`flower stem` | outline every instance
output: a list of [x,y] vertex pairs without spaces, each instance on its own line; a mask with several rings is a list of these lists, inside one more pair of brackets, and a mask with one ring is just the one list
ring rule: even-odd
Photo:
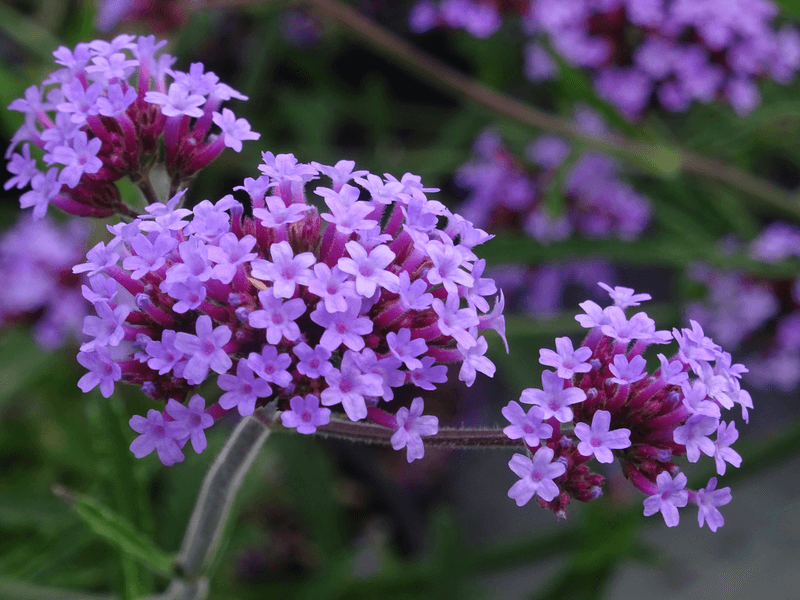
[[[480,448],[499,448],[512,447],[525,448],[524,444],[519,440],[510,440],[501,429],[481,428],[441,428],[437,434],[424,437],[424,443],[426,447],[444,447],[457,449]],[[317,429],[317,433],[322,436],[383,445],[389,445],[394,430],[374,424],[341,420],[336,419]]]
[[679,171],[710,178],[744,192],[766,204],[800,217],[800,204],[796,195],[763,179],[724,163],[674,146],[654,145],[619,136],[599,138],[590,136],[577,131],[570,121],[539,110],[532,106],[504,95],[457,71],[415,47],[354,9],[337,0],[299,0],[347,27],[376,52],[411,69],[428,80],[432,85],[450,92],[454,92],[491,111],[523,123],[570,139],[596,149],[655,166],[658,173],[664,177],[671,177]]

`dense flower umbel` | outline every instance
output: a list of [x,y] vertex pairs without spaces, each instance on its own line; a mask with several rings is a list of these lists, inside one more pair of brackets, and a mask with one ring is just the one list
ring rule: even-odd
[[[158,52],[167,42],[156,42],[154,36],[119,35],[110,42],[99,40],[78,44],[73,51],[63,46],[53,52],[56,63],[63,67],[48,76],[41,86],[32,86],[26,90],[24,98],[15,100],[8,108],[25,114],[24,123],[14,135],[6,153],[12,177],[4,187],[31,188],[20,199],[22,208],[33,207],[34,217],[41,218],[51,203],[71,214],[80,216],[105,217],[118,213],[134,216],[133,210],[122,201],[115,181],[127,176],[141,188],[149,203],[156,199],[148,178],[163,137],[165,166],[174,194],[227,146],[240,152],[243,140],[259,139],[244,119],[237,119],[227,107],[218,112],[223,101],[247,98],[219,81],[217,75],[204,71],[202,63],[192,64],[189,73],[170,69],[176,58]],[[43,154],[40,162],[32,152],[31,145],[39,147]],[[220,133],[212,132],[212,124],[221,129]],[[22,143],[21,153],[14,151]]]
[[[735,271],[721,271],[704,264],[694,264],[689,273],[693,280],[702,284],[709,292],[703,300],[689,303],[686,314],[697,321],[736,355],[744,356],[751,368],[747,378],[748,383],[761,388],[774,387],[791,392],[800,382],[800,277],[788,276],[767,278]],[[788,223],[776,222],[768,226],[745,247],[727,238],[722,245],[727,252],[744,251],[754,260],[765,263],[777,263],[787,259],[800,257],[800,229]]]
[[[239,189],[249,194],[253,217],[230,195],[213,204],[206,199],[191,210],[178,207],[181,195],[147,207],[148,215],[111,228],[114,240],[96,245],[75,271],[89,273],[92,287],[85,295],[96,307],[95,338],[84,345],[78,359],[89,371],[78,384],[85,392],[98,385],[105,396],[111,395],[116,380],[137,384],[153,399],[184,404],[191,395],[190,412],[166,409],[166,415],[154,410],[130,423],[142,436],[131,448],[138,457],[156,449],[165,465],[183,459],[180,447],[212,423],[204,415],[216,418],[235,407],[242,416],[277,398],[283,424],[309,434],[330,420],[330,407],[340,406],[351,421],[367,420],[397,431],[391,442],[396,449],[406,448],[409,461],[424,455],[421,437],[437,433],[437,418],[422,415],[422,398],[390,415],[377,405],[393,400],[395,389],[408,383],[428,391],[446,380],[446,363],[461,363],[459,378],[471,386],[478,370],[491,376],[495,366],[484,356],[488,344],[480,332],[488,327],[504,333],[502,294],[491,308],[487,298],[498,293],[493,280],[482,277],[485,262],[476,258],[472,248],[491,237],[428,197],[418,177],[406,173],[401,180],[353,170],[354,163],[342,160],[334,166],[298,163],[294,156],[266,153],[259,178],[247,179]],[[224,394],[208,411],[193,389],[211,376]],[[323,174],[332,184],[312,188],[327,206],[322,213],[306,202],[304,186]]]
[[532,37],[525,49],[525,73],[534,83],[553,78],[558,75],[558,65],[541,43],[541,38],[546,38],[551,48],[570,64],[591,70],[598,93],[630,118],[638,117],[654,97],[668,111],[682,111],[695,101],[706,103],[725,98],[739,115],[749,113],[760,103],[760,94],[755,82],[767,77],[784,84],[791,80],[800,66],[800,35],[795,27],[787,26],[775,30],[771,23],[778,13],[777,5],[769,0],[550,0],[439,0],[420,0],[410,14],[411,29],[420,32],[442,25],[466,30],[477,37],[488,37],[500,28],[503,13],[522,17],[522,29]]
[[[565,239],[575,233],[594,238],[618,238],[628,240],[638,237],[649,224],[651,211],[649,200],[637,192],[620,178],[620,167],[612,157],[595,152],[585,152],[569,161],[572,149],[565,139],[555,136],[542,136],[531,142],[526,150],[528,164],[517,157],[506,148],[497,134],[490,130],[481,134],[474,144],[472,160],[460,167],[455,177],[456,184],[471,191],[461,211],[479,227],[522,229],[533,238],[544,244]],[[576,127],[587,134],[601,137],[610,134],[600,115],[586,107],[578,107],[575,112]],[[552,215],[546,199],[555,192],[563,197],[566,205],[560,215]]]
[[35,220],[26,215],[0,237],[0,281],[2,285],[0,296],[0,326],[22,322],[31,323],[34,340],[45,350],[55,349],[72,338],[79,339],[84,318],[89,310],[79,290],[85,278],[71,273],[72,266],[81,259],[86,250],[87,227],[75,220],[61,226],[49,219]]
[[[521,478],[508,493],[521,506],[535,494],[540,505],[563,517],[570,498],[588,502],[600,496],[603,477],[590,471],[586,463],[593,457],[602,464],[618,459],[625,477],[649,497],[644,501],[645,515],[661,512],[668,526],[678,525],[678,508],[692,502],[698,505],[700,526],[706,520],[713,531],[725,522],[716,508],[730,501],[730,488],[716,489],[716,477],[702,491],[685,490],[687,480],[672,459],[685,454],[690,462],[697,462],[702,453],[715,459],[718,474],[724,475],[728,463],[738,467],[742,459],[730,446],[739,436],[733,421],[725,422],[722,411],[740,404],[745,422],[753,401],[738,381],[746,367],[731,363],[730,356],[704,334],[700,326],[692,320],[692,329],[657,331],[653,320],[641,311],[628,318],[623,311],[651,298],[646,294],[634,294],[629,288],[607,288],[615,304],[605,309],[590,301],[580,304],[586,313],[575,318],[590,331],[580,347],[574,348],[569,338],[556,338],[555,349],[540,349],[540,363],[556,370],[543,372],[541,389],[526,389],[519,401],[533,406],[527,410],[513,401],[502,412],[511,423],[504,431],[510,439],[523,439],[534,459],[517,453],[508,465]],[[670,359],[659,353],[660,368],[649,374],[642,353],[649,344],[666,344],[674,339],[678,342],[678,353]]]

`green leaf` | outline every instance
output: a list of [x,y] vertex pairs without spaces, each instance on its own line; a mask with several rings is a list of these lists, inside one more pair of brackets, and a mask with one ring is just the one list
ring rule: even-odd
[[0,596],[5,600],[118,600],[115,596],[99,594],[80,592],[59,588],[44,586],[8,578],[0,577]]
[[128,556],[157,573],[170,577],[174,574],[174,564],[173,557],[160,549],[131,525],[129,521],[105,507],[91,497],[83,495],[76,495],[59,487],[57,494],[66,500],[90,529]]
[[775,0],[775,3],[781,8],[789,14],[800,18],[800,0]]
[[43,373],[49,371],[49,366],[60,357],[56,354],[48,354],[35,345],[29,331],[22,329],[16,329],[8,332],[0,338],[0,380],[2,384],[0,388],[0,408],[34,380],[41,377]]
[[329,557],[338,555],[344,550],[344,538],[342,530],[343,518],[340,508],[333,494],[334,484],[334,475],[333,466],[322,445],[316,440],[309,439],[305,436],[286,435],[282,437],[277,449],[284,461],[288,480],[288,488],[292,496],[293,504],[298,511],[307,531],[313,536]]

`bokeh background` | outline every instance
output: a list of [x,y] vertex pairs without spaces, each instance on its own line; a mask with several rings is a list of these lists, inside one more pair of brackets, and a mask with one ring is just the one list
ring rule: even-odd
[[[558,76],[540,83],[526,77],[525,47],[530,40],[511,11],[494,34],[479,38],[458,27],[440,26],[415,34],[408,22],[414,2],[359,0],[347,6],[476,81],[559,117],[568,125],[582,115],[626,138],[665,148],[661,163],[624,153],[612,162],[580,163],[592,143],[574,142],[563,162],[548,171],[530,144],[546,133],[510,115],[502,116],[425,75],[400,55],[376,51],[359,33],[318,7],[277,0],[101,2],[46,0],[5,0],[0,6],[0,104],[4,107],[53,70],[52,50],[123,32],[164,36],[180,70],[198,61],[251,99],[234,107],[262,137],[239,154],[225,152],[189,188],[189,203],[220,198],[257,171],[261,151],[292,152],[301,160],[332,164],[344,157],[375,173],[417,173],[443,203],[463,210],[496,236],[483,251],[507,297],[508,356],[495,336],[489,348],[499,371],[493,380],[480,376],[472,389],[453,382],[425,399],[444,424],[501,425],[500,408],[542,380],[537,351],[565,334],[579,340],[577,302],[603,298],[596,280],[652,293],[650,312],[662,330],[696,318],[752,372],[744,381],[756,404],[738,446],[744,465],[720,480],[733,488],[733,502],[723,509],[727,525],[716,533],[697,528],[693,509],[684,510],[679,528],[667,529],[660,517],[643,518],[640,496],[610,464],[604,497],[590,505],[571,504],[567,520],[558,520],[532,503],[520,510],[505,494],[515,478],[506,466],[511,454],[503,451],[433,451],[412,465],[392,450],[285,434],[272,436],[244,482],[211,581],[210,598],[505,598],[797,598],[800,551],[800,336],[791,339],[799,262],[791,240],[800,210],[800,82],[759,81],[761,105],[742,117],[723,101],[696,103],[682,113],[667,112],[654,101],[636,119],[626,118],[599,96],[588,71],[557,59]],[[105,235],[104,223],[72,224],[57,214],[51,230],[35,232],[42,254],[62,261],[30,276],[54,281],[49,299],[31,311],[0,314],[0,599],[138,598],[157,593],[168,583],[97,536],[53,490],[55,486],[87,495],[124,518],[167,552],[177,551],[204,474],[235,422],[213,428],[207,452],[166,469],[153,455],[138,461],[130,454],[129,418],[152,407],[137,389],[119,387],[111,399],[78,391],[77,341],[67,325],[82,322],[78,309],[66,311],[69,294],[79,282],[68,275],[70,261]],[[632,212],[647,207],[642,222],[627,233],[613,227],[599,235],[587,225],[556,235],[559,214],[596,223],[605,207],[626,201]],[[756,179],[755,193],[721,177],[699,177],[675,166],[672,147],[714,159]],[[19,284],[6,265],[31,258],[13,256],[0,243],[0,273],[4,308]],[[0,203],[0,228],[9,232],[20,217],[19,192],[6,190]],[[0,134],[6,143],[22,120],[18,113],[1,111]],[[546,208],[549,221],[538,227],[530,218],[531,206]],[[775,23],[793,23],[792,3],[786,1]],[[687,472],[703,483],[711,473],[695,464]],[[599,192],[589,184],[600,179],[611,182]]]

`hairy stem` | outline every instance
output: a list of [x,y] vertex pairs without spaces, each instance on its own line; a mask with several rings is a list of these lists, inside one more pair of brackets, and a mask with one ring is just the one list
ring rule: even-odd
[[415,47],[354,9],[337,0],[299,0],[344,25],[375,51],[425,77],[432,85],[449,92],[454,92],[489,110],[520,122],[570,139],[600,150],[653,165],[666,177],[678,170],[715,180],[744,192],[766,204],[800,217],[800,198],[768,181],[729,165],[692,152],[674,147],[658,146],[619,136],[601,138],[588,136],[576,130],[570,121],[554,116],[500,93],[457,71]]
[[[442,428],[437,434],[424,437],[424,443],[426,447],[443,447],[463,449],[474,448],[503,448],[510,447],[525,448],[524,444],[519,440],[511,440],[499,429],[482,428],[476,429]],[[337,419],[317,429],[319,436],[330,437],[383,445],[389,445],[394,430],[377,425],[367,423],[346,421]]]

